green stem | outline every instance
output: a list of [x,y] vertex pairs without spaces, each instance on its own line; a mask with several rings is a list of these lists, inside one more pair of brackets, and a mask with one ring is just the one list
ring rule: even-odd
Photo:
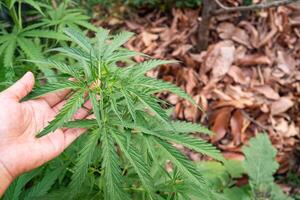
[[12,8],[9,9],[10,15],[12,17],[13,21],[18,28],[19,30],[23,28],[20,26],[20,25],[16,11],[13,5]]
[[21,0],[19,0],[18,3],[18,10],[19,24],[20,29],[22,29],[22,19],[21,8],[22,10],[21,5]]

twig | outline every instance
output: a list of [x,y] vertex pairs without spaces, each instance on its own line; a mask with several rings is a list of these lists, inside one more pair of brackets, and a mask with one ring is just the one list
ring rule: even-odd
[[216,15],[220,14],[229,13],[227,12],[244,11],[253,10],[264,9],[273,7],[277,7],[279,6],[288,4],[299,1],[300,0],[280,0],[267,3],[263,3],[246,6],[233,7],[229,7],[221,3],[220,0],[214,0],[221,9],[215,11],[212,13]]
[[253,118],[248,115],[244,110],[241,110],[243,115],[244,115],[245,118],[249,120],[249,121],[253,123],[262,129],[266,131],[268,130],[268,127],[267,127],[263,125],[259,122]]
[[208,45],[209,41],[209,30],[211,22],[211,20],[213,16],[212,14],[215,9],[216,11],[217,6],[216,2],[215,2],[212,0],[203,0],[202,3],[203,3],[203,7],[201,20],[198,27],[198,43],[196,47],[199,52],[204,51],[202,50],[207,50]]

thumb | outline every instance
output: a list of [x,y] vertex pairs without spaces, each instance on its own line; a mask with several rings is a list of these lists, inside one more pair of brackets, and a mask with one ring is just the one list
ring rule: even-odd
[[14,98],[18,101],[19,101],[29,94],[32,90],[34,85],[35,80],[34,79],[34,75],[31,73],[33,72],[27,72],[25,75],[14,84],[4,91],[3,93],[8,96]]

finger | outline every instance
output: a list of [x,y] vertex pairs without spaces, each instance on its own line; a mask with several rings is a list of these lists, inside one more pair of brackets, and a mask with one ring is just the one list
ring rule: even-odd
[[64,100],[65,98],[71,91],[70,89],[67,89],[65,90],[52,93],[50,93],[42,97],[39,98],[42,99],[46,101],[49,105],[51,107],[52,107],[58,104]]
[[39,145],[43,155],[44,162],[48,161],[60,155],[71,143],[83,133],[85,132],[85,129],[73,129],[66,132],[59,130],[58,130],[43,137],[39,139],[37,145]]
[[[39,99],[41,99],[45,100],[49,105],[51,107],[55,106],[56,105],[65,99],[65,98],[71,91],[71,89],[66,89],[64,90],[52,93],[47,94],[44,96]],[[75,83],[75,79],[74,78],[70,78],[67,80],[74,81]]]
[[[53,133],[51,133],[39,139],[38,146],[39,144],[41,150],[44,151],[43,153],[45,161],[43,162],[45,162],[52,159],[56,157],[60,154],[75,140],[84,133],[86,132],[86,129],[81,128],[77,128],[75,129],[68,129],[65,131],[58,130]],[[95,115],[90,115],[86,117],[89,119],[93,119]]]
[[27,72],[25,75],[14,84],[3,92],[3,94],[7,96],[15,99],[18,101],[19,101],[29,94],[32,90],[35,82],[34,77],[35,76],[31,73],[33,72]]
[[76,120],[85,118],[90,114],[92,107],[90,100],[89,100],[85,102],[82,108],[81,108],[77,111],[73,117],[73,119],[75,119]]
[[64,148],[66,148],[74,141],[80,136],[87,131],[85,130],[87,129],[77,128],[75,129],[69,129],[64,132],[65,138]]

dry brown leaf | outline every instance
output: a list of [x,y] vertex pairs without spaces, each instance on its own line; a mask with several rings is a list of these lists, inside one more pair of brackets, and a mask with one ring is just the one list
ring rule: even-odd
[[280,99],[276,101],[271,104],[271,114],[276,115],[283,113],[289,109],[294,105],[294,103],[290,98],[286,97],[281,97]]
[[284,134],[285,137],[292,137],[298,135],[299,135],[299,131],[300,131],[299,127],[296,126],[294,122],[292,122],[289,126],[288,131],[285,133]]
[[152,41],[154,41],[158,39],[158,35],[157,34],[153,34],[145,31],[143,31],[141,35],[142,36],[142,40],[146,46],[150,46],[152,43]]
[[232,23],[226,22],[222,22],[224,23],[220,23],[217,28],[217,32],[219,33],[219,37],[226,40],[229,39],[231,39],[234,32],[236,28]]
[[293,71],[296,65],[296,62],[293,57],[289,54],[282,51],[278,51],[277,54],[277,67],[283,71],[284,73],[289,74]]
[[182,45],[174,51],[172,52],[172,56],[185,55],[193,46],[189,44],[185,44],[187,45]]
[[232,65],[229,70],[228,73],[229,76],[232,77],[235,82],[240,84],[245,85],[249,83],[250,81],[250,77],[246,77],[243,72],[238,66],[234,65]]
[[214,124],[213,125],[212,130],[215,134],[212,137],[212,142],[215,143],[222,139],[226,134],[229,123],[230,117],[231,117],[231,113],[233,109],[230,107],[226,107],[219,109],[215,114]]
[[211,107],[213,108],[217,108],[230,106],[235,108],[238,109],[243,109],[247,107],[253,106],[253,101],[248,99],[240,99],[238,100],[222,101],[217,102],[214,106]]
[[202,63],[204,59],[205,53],[203,52],[199,54],[193,54],[191,53],[189,54],[192,60],[193,59],[195,61],[200,62],[198,63]]
[[257,30],[250,22],[246,21],[242,21],[239,25],[244,28],[245,28],[250,35],[250,40],[249,40],[252,46],[256,48],[258,47],[259,41],[259,34]]
[[143,27],[139,24],[135,22],[127,20],[125,20],[126,25],[129,29],[133,31],[133,30],[137,30],[142,28]]
[[261,85],[263,86],[258,86],[254,87],[254,90],[259,93],[270,99],[274,100],[278,100],[280,97],[278,93],[272,88],[268,85]]
[[212,69],[212,77],[216,79],[218,79],[225,75],[228,71],[230,67],[234,60],[235,47],[234,46],[232,42],[228,41],[224,41],[215,45],[207,54],[205,60],[206,69]]
[[247,34],[245,30],[240,28],[236,28],[236,30],[235,30],[233,35],[232,36],[232,40],[236,42],[246,46],[246,47],[251,48],[250,39],[249,35]]
[[183,71],[185,77],[186,83],[187,81],[186,86],[186,90],[188,94],[193,95],[193,92],[194,90],[197,86],[198,81],[195,75],[195,73],[193,69],[189,68],[189,69]]
[[220,38],[225,39],[230,39],[236,42],[246,46],[246,47],[251,48],[251,46],[249,42],[250,41],[250,37],[249,36],[245,30],[235,26],[231,23],[226,22],[222,23],[217,27],[217,31],[219,34]]
[[209,71],[212,69],[214,70],[213,75],[215,77],[221,76],[227,73],[227,72],[233,61],[235,48],[232,42],[230,41],[223,41],[214,45],[209,48],[205,57],[204,60],[205,72]]
[[287,132],[289,128],[289,125],[287,120],[283,118],[278,118],[280,119],[276,119],[272,120],[275,122],[272,123],[274,128],[276,131],[277,132],[281,134],[283,134]]
[[238,65],[248,66],[255,65],[271,65],[272,63],[272,62],[267,56],[258,54],[253,54],[249,55],[245,55],[244,57],[237,60],[236,61],[235,63]]
[[241,110],[236,110],[233,114],[233,115],[230,120],[231,133],[233,137],[233,143],[236,145],[240,145],[241,141],[241,135],[243,131],[244,123],[244,116]]
[[226,93],[234,99],[236,100],[243,99],[243,98],[246,99],[253,101],[252,97],[254,96],[252,92],[248,92],[243,89],[240,85],[228,85],[225,90]]

